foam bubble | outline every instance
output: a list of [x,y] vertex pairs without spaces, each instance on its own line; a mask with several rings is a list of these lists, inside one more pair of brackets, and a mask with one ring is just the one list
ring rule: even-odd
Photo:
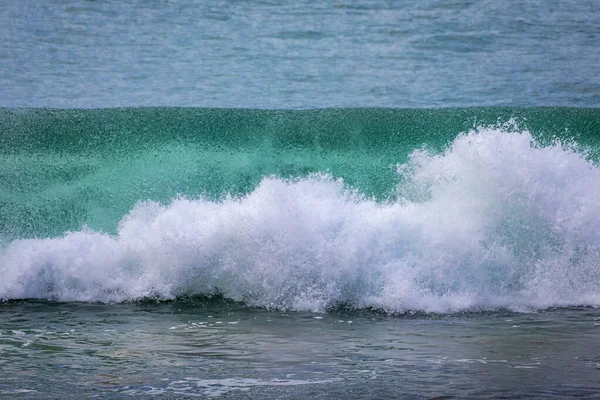
[[56,238],[12,241],[0,255],[0,299],[48,298],[66,301],[121,301],[153,296],[167,299],[186,294],[208,294],[217,291],[229,298],[257,306],[281,309],[322,311],[338,305],[379,308],[392,312],[415,310],[434,312],[504,308],[524,310],[573,305],[600,306],[600,168],[572,148],[558,143],[541,148],[529,133],[493,128],[482,128],[457,137],[442,154],[414,151],[408,163],[398,168],[402,177],[397,201],[382,203],[369,199],[327,175],[319,174],[291,181],[267,176],[255,190],[243,198],[228,198],[220,202],[180,198],[167,205],[142,200],[121,221],[116,236],[85,229]]

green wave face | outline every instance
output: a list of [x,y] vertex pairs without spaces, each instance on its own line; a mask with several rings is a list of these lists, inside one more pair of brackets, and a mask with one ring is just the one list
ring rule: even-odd
[[382,200],[394,199],[398,180],[397,165],[405,162],[412,151],[423,147],[435,152],[444,148],[459,134],[475,127],[505,123],[512,119],[542,142],[557,138],[573,140],[594,150],[598,140],[600,111],[596,109],[556,108],[513,109],[509,108],[480,108],[424,110],[372,109],[338,109],[282,111],[227,109],[132,108],[127,109],[71,110],[35,109],[1,109],[0,114],[0,230],[5,239],[54,236],[86,226],[110,233],[114,232],[120,219],[140,200],[167,202],[176,197],[219,199],[226,195],[238,196],[250,193],[265,176],[302,177],[318,172],[328,173],[367,196]]
[[0,300],[37,298],[67,301],[123,301],[220,294],[224,298],[266,308],[321,311],[338,307],[375,308],[393,312],[415,311],[436,312],[506,308],[518,310],[577,305],[600,306],[600,222],[599,109],[550,108],[518,109],[500,108],[413,110],[367,109],[276,111],[202,109],[0,110],[0,197]]

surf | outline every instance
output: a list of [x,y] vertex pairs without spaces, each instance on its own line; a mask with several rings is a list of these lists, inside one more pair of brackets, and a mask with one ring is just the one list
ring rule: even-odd
[[[286,310],[324,311],[340,306],[374,309],[392,313],[411,311],[447,313],[505,308],[521,312],[555,307],[600,305],[600,253],[599,218],[600,173],[592,147],[534,133],[513,123],[478,126],[455,136],[443,146],[423,145],[406,146],[386,183],[386,189],[375,195],[356,183],[326,169],[292,174],[256,172],[257,182],[245,190],[175,195],[164,201],[142,196],[122,215],[112,232],[88,224],[56,235],[10,238],[0,254],[0,299],[31,298],[72,301],[115,302],[216,294],[252,306]],[[381,163],[358,159],[376,171]]]

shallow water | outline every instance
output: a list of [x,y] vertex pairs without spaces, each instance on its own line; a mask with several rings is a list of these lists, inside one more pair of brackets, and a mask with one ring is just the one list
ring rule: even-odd
[[248,398],[534,398],[595,397],[599,394],[600,352],[600,311],[591,308],[560,309],[524,314],[504,312],[445,315],[383,315],[371,312],[289,313],[247,308],[236,304],[197,299],[185,302],[108,305],[18,301],[2,305],[0,332],[0,393],[13,398],[92,398],[125,398],[153,394],[161,398],[203,397]]

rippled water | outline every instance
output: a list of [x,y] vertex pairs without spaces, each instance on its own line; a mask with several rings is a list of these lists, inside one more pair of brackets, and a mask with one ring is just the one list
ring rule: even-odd
[[365,312],[349,313],[338,311],[325,314],[272,312],[199,299],[182,303],[113,305],[67,304],[36,302],[6,304],[0,310],[1,325],[0,332],[0,395],[27,398],[78,398],[96,396],[102,398],[129,398],[141,395],[180,398],[187,396],[238,398],[523,398],[562,398],[572,396],[594,396],[598,394],[600,312],[592,309],[562,309],[530,314],[516,314],[507,312],[462,314],[453,316],[423,315],[388,316]]
[[98,107],[151,105],[267,108],[453,106],[476,105],[559,105],[600,106],[600,46],[600,6],[596,0],[546,1],[445,0],[405,1],[377,0],[355,2],[333,1],[190,1],[64,1],[8,0],[0,13],[0,106]]

